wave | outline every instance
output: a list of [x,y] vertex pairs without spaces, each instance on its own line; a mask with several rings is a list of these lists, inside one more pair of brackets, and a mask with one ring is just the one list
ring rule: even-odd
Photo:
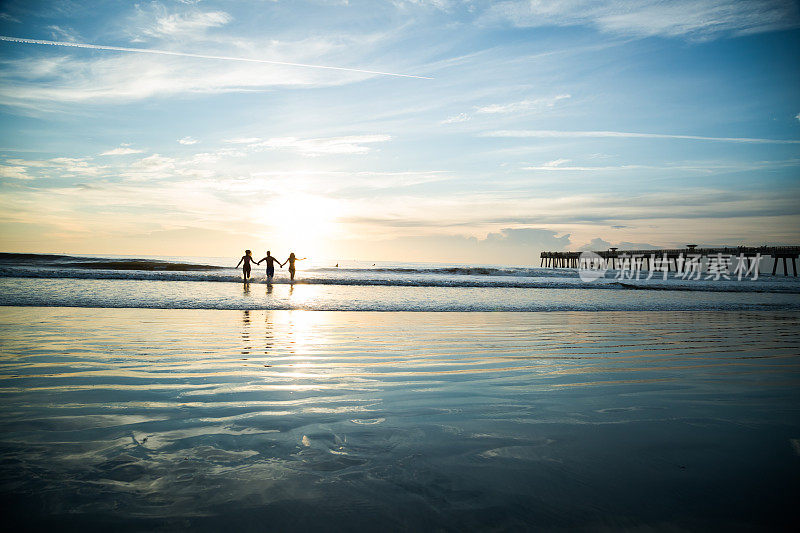
[[225,267],[198,264],[180,263],[174,263],[161,261],[143,260],[123,260],[121,261],[105,261],[68,263],[63,266],[70,268],[100,269],[109,270],[131,270],[154,271],[188,271],[221,270]]
[[307,272],[356,273],[371,273],[441,275],[472,276],[530,277],[564,276],[564,271],[550,269],[523,267],[514,268],[506,267],[454,267],[387,267],[365,268],[350,268],[326,267],[307,269]]
[[[350,275],[342,275],[327,277],[304,276],[292,282],[286,277],[275,277],[270,283],[278,285],[284,284],[340,286],[454,287],[459,288],[578,289],[688,291],[716,292],[765,293],[787,293],[800,294],[800,282],[749,281],[723,281],[663,280],[619,281],[612,278],[601,279],[591,282],[584,282],[577,277],[552,277],[499,279],[495,277],[486,279],[442,276],[371,277],[364,275],[375,271],[351,269]],[[215,267],[204,272],[191,272],[186,269],[117,270],[94,268],[57,269],[49,268],[0,267],[0,277],[13,278],[56,279],[137,280],[230,283],[242,283],[242,279],[235,270]],[[255,284],[267,284],[266,277],[256,275],[249,282]]]
[[112,270],[170,271],[187,271],[220,270],[225,267],[202,264],[174,262],[164,260],[142,259],[117,259],[98,257],[85,257],[65,255],[46,254],[0,253],[0,264],[33,266],[43,264],[47,266],[56,266],[60,268],[81,269]]

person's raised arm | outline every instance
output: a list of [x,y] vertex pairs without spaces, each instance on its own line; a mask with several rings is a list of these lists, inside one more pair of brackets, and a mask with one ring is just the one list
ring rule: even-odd
[[256,263],[256,264],[260,264],[261,262],[266,260],[267,258],[265,257],[263,258]]

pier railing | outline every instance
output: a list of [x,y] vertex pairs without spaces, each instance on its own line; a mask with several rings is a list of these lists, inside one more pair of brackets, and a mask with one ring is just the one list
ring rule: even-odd
[[[797,277],[797,268],[796,261],[800,256],[800,246],[779,246],[698,248],[694,245],[688,245],[684,248],[656,249],[622,250],[614,248],[592,252],[602,258],[610,268],[614,269],[621,265],[621,258],[637,258],[642,268],[646,270],[653,267],[653,259],[657,260],[663,265],[665,261],[667,269],[679,271],[680,267],[680,258],[696,257],[707,258],[713,256],[720,256],[743,257],[747,262],[768,256],[774,260],[771,274],[775,274],[780,259],[783,264],[783,274],[788,276],[787,260],[791,259],[793,275]],[[541,259],[540,266],[551,268],[579,268],[581,256],[584,252],[574,251],[563,251],[561,252],[540,252]]]

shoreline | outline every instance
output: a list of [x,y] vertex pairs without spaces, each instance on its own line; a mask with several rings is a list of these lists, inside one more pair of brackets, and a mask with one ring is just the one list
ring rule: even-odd
[[610,290],[603,288],[551,288],[368,286],[293,284],[255,284],[188,281],[96,280],[0,278],[0,306],[15,306],[125,308],[265,309],[339,311],[436,311],[440,312],[505,311],[514,312],[537,311],[638,311],[760,309],[800,309],[800,294],[788,292],[743,292],[660,290]]

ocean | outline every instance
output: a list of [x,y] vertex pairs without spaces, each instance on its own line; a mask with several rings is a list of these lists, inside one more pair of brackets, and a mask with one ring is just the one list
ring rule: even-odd
[[296,281],[291,283],[286,269],[277,268],[275,278],[268,285],[264,268],[257,268],[246,286],[234,258],[83,256],[15,254],[0,254],[0,305],[155,308],[368,311],[516,311],[619,310],[800,309],[800,281],[794,277],[761,273],[757,278],[705,279],[683,279],[674,272],[657,273],[647,280],[647,272],[640,273],[640,279],[627,279],[621,271],[610,270],[601,278],[583,282],[577,270],[511,266],[339,261],[299,261]]
[[576,270],[531,267],[300,261],[295,284],[283,269],[269,285],[261,268],[246,285],[232,258],[0,255],[0,497],[7,526],[18,530],[144,531],[599,531],[794,530],[800,473],[800,289],[797,278],[763,275],[755,280],[622,279],[613,270],[597,281],[582,281]]

